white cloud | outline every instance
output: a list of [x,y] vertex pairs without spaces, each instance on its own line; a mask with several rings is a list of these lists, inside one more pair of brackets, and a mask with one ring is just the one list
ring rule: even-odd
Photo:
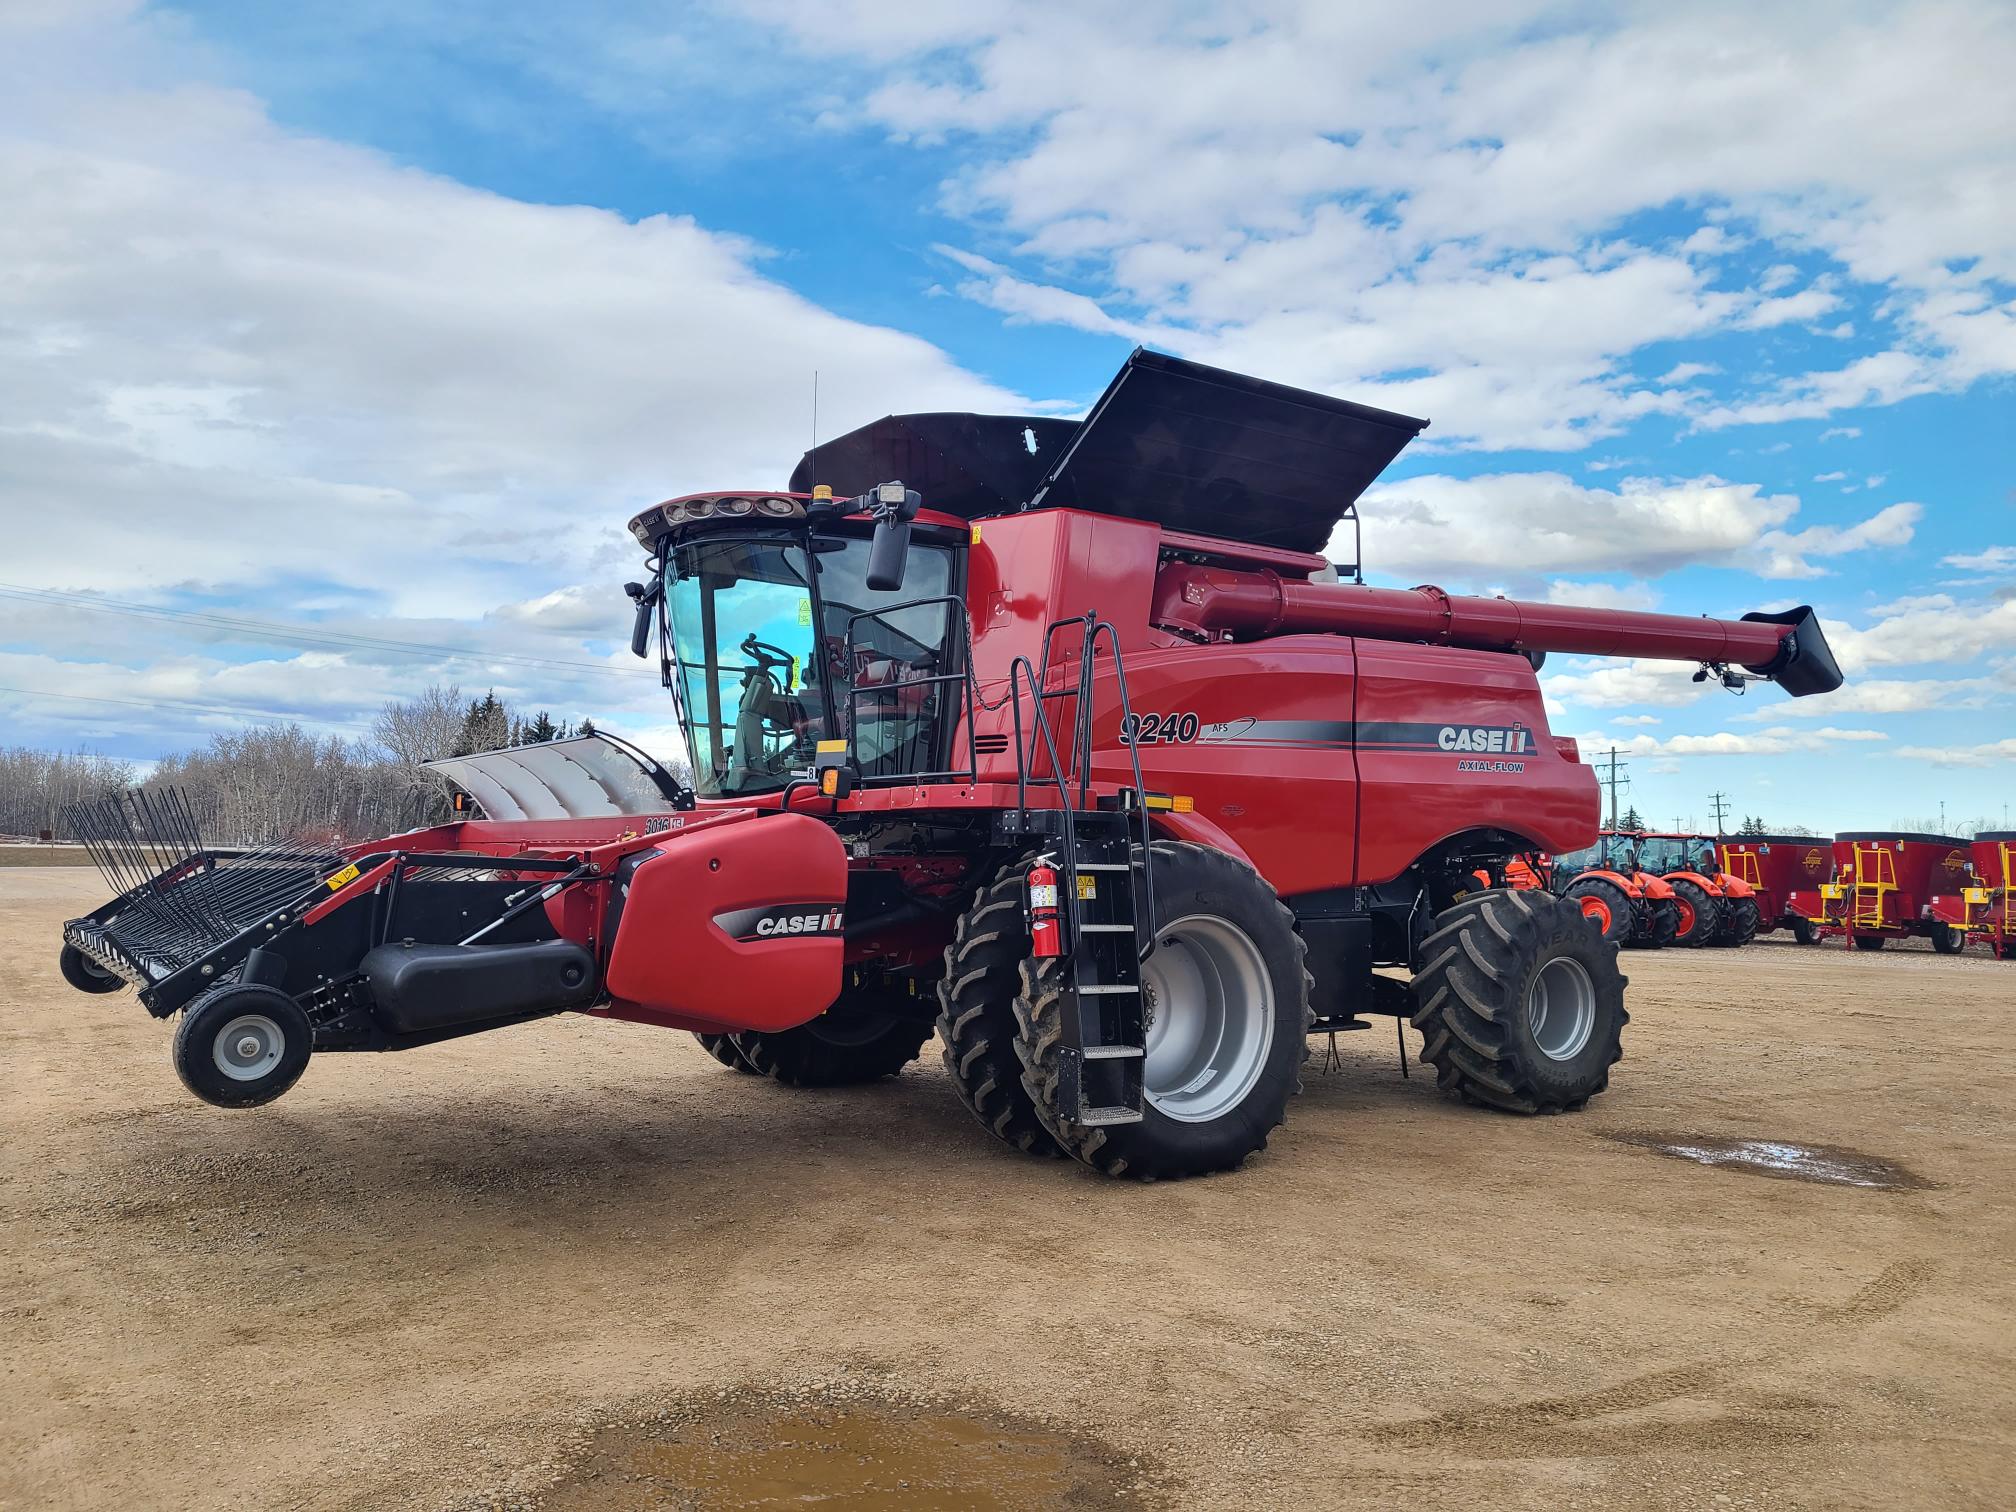
[[1824,429],[1818,438],[1822,441],[1839,438],[1852,439],[1861,437],[1862,432],[1860,427],[1852,426],[1841,426]]
[[1673,482],[1629,478],[1614,490],[1585,486],[1558,472],[1492,474],[1469,478],[1428,475],[1373,486],[1363,498],[1366,561],[1379,571],[1485,577],[1512,572],[1534,579],[1555,573],[1618,572],[1648,579],[1693,563],[1741,566],[1773,578],[1811,577],[1822,571],[1810,560],[1909,541],[1920,506],[1897,504],[1855,524],[1785,531],[1800,507],[1796,498],[1712,477]]
[[1677,386],[1685,384],[1696,378],[1720,373],[1721,369],[1717,364],[1698,362],[1681,362],[1655,380],[1660,386]]
[[1972,746],[1929,747],[1916,745],[1899,747],[1892,754],[1907,760],[1929,762],[1936,765],[1951,767],[1982,767],[2016,760],[2016,737]]
[[1692,682],[1693,665],[1667,661],[1636,658],[1614,662],[1582,662],[1583,670],[1543,670],[1542,683],[1549,696],[1565,707],[1595,708],[1674,707],[1695,703],[1707,690],[1707,684]]
[[1995,693],[1993,684],[1984,678],[1907,680],[1858,678],[1847,681],[1842,688],[1822,696],[1783,702],[1736,717],[1743,720],[1760,722],[1791,717],[1834,717],[1846,714],[1882,715],[1982,708]]
[[1546,595],[1548,603],[1641,611],[1655,610],[1659,603],[1659,593],[1648,584],[1640,582],[1615,584],[1599,581],[1583,581],[1556,579],[1547,584]]
[[1956,603],[1940,594],[1924,607],[1913,607],[1880,617],[1864,628],[1823,618],[1823,629],[1843,671],[1852,676],[1872,667],[1903,666],[1938,663],[1963,664],[1990,652],[2016,648],[2016,600]]
[[1814,476],[1813,482],[1820,483],[1837,482],[1846,478],[1847,474],[1843,471],[1836,470]]
[[1613,716],[1611,723],[1627,727],[1647,727],[1659,725],[1662,721],[1658,716],[1643,714]]
[[[562,655],[586,638],[626,635],[620,582],[639,565],[623,524],[642,503],[699,487],[780,483],[803,446],[812,367],[821,370],[821,426],[831,434],[893,410],[1014,407],[1019,401],[911,335],[838,317],[763,276],[761,249],[678,216],[632,221],[600,209],[522,203],[398,165],[376,154],[278,128],[245,94],[186,82],[157,25],[69,14],[31,33],[0,21],[11,87],[0,86],[0,329],[0,496],[6,512],[5,579],[151,595],[190,588],[283,619],[332,596],[395,636],[430,616],[472,623],[495,608],[488,632]],[[145,665],[24,667],[18,686],[77,691],[118,685],[167,697],[357,710],[407,687],[412,661],[262,657],[239,667],[204,653],[197,632],[180,626],[125,637]],[[445,674],[475,684],[481,671],[457,662]],[[52,700],[34,711],[49,721],[70,707]]]
[[1943,565],[1969,570],[1995,572],[2016,570],[2016,546],[1995,545],[1976,553],[1963,553],[1945,556],[1941,560]]
[[1583,750],[1616,748],[1621,755],[1635,757],[1761,756],[1833,750],[1845,743],[1874,743],[1888,740],[1884,732],[1828,726],[1809,730],[1783,726],[1752,733],[1723,731],[1706,734],[1684,734],[1663,738],[1647,735],[1616,737],[1600,732],[1575,736]]
[[[1790,375],[1702,412],[1708,426],[1827,415],[2016,372],[2016,91],[2016,10],[1991,4],[1576,9],[1544,1],[1409,11],[1285,4],[1115,9],[1033,0],[958,27],[929,25],[911,42],[875,8],[813,0],[761,0],[760,10],[813,49],[856,53],[876,80],[860,117],[900,136],[955,142],[965,165],[946,185],[946,208],[982,224],[1042,274],[1019,276],[1086,296],[1109,320],[1174,326],[1179,350],[1339,392],[1406,394],[1462,445],[1566,447],[1608,434],[1662,402],[1628,377],[1624,356],[1656,340],[1815,321],[1867,292],[1883,300],[1896,344],[1834,370]],[[1748,291],[1719,291],[1717,257],[1759,239],[1777,256]],[[1633,215],[1681,205],[1701,223],[1653,248],[1628,241]],[[1802,289],[1800,267],[1829,265]]]

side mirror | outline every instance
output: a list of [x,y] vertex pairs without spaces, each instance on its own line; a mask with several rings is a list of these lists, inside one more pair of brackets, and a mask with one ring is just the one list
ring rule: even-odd
[[874,528],[865,584],[869,590],[877,592],[892,592],[900,589],[904,580],[911,527],[910,521],[884,518]]
[[866,587],[873,592],[892,592],[901,588],[905,573],[912,520],[921,505],[921,496],[898,481],[881,485],[852,503],[871,512],[876,519],[866,577]]
[[650,589],[634,581],[624,585],[625,592],[634,602],[636,606],[630,645],[634,656],[641,658],[647,656],[650,644],[653,612],[661,590],[655,583]]

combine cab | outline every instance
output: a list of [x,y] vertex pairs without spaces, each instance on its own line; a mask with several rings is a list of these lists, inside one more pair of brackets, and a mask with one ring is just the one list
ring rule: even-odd
[[1779,835],[1754,835],[1720,841],[1720,870],[1748,885],[1756,900],[1760,916],[1759,933],[1788,929],[1800,944],[1814,944],[1819,937],[1813,920],[1793,906],[1794,894],[1801,891],[1813,892],[1830,878],[1832,865],[1831,842],[1811,836]]
[[1638,836],[1638,855],[1645,870],[1659,874],[1675,894],[1681,916],[1674,943],[1684,946],[1741,946],[1753,940],[1762,923],[1761,907],[1749,882],[1721,868],[1716,839],[1708,836],[1673,833],[1645,833]]
[[1550,886],[1576,905],[1607,941],[1626,946],[1657,948],[1674,942],[1682,919],[1678,897],[1665,880],[1644,870],[1639,863],[1636,835],[1604,830],[1595,845],[1557,857],[1552,864]]
[[1972,875],[1969,842],[1952,837],[1898,832],[1856,832],[1836,835],[1832,844],[1833,874],[1831,882],[1793,894],[1793,906],[1812,920],[1821,938],[1840,937],[1862,951],[1882,950],[1892,939],[1927,938],[1938,952],[1953,955],[1964,948],[1969,925],[1970,891],[1984,893]]
[[326,850],[222,850],[142,804],[96,815],[117,896],[67,929],[65,967],[88,991],[132,981],[156,1016],[180,1015],[175,1062],[197,1095],[231,1106],[266,1102],[294,1083],[314,1050],[391,1049],[564,1010],[695,1031],[724,1062],[801,1087],[868,1081],[900,1070],[937,1028],[949,1081],[986,1131],[1014,1147],[1141,1179],[1227,1170],[1264,1146],[1297,1086],[1309,1036],[1404,1016],[1446,1091],[1508,1113],[1573,1110],[1606,1087],[1627,1018],[1615,946],[1584,925],[1579,901],[1479,883],[1524,854],[1573,852],[1596,841],[1599,789],[1572,742],[1549,732],[1534,668],[1546,651],[1696,661],[1721,680],[1772,679],[1798,697],[1841,682],[1810,610],[1713,620],[1365,587],[1321,552],[1351,537],[1355,500],[1424,422],[1143,352],[1131,358],[1084,422],[956,414],[892,417],[820,446],[783,490],[729,490],[653,504],[629,523],[649,566],[631,592],[638,655],[657,654],[693,756],[694,792],[598,743],[494,753],[451,771],[488,818]]

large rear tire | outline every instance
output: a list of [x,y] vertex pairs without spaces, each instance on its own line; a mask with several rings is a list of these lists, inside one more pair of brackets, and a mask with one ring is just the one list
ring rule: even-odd
[[1020,989],[1020,968],[1032,951],[1025,908],[1026,862],[1017,861],[1003,868],[960,918],[945,957],[945,972],[938,988],[940,1010],[936,1028],[942,1043],[944,1064],[961,1101],[988,1132],[1020,1151],[1044,1158],[1062,1158],[1064,1151],[1043,1126],[1023,1080],[1015,1047],[1016,1025],[1014,1005]]
[[1628,1019],[1616,947],[1588,930],[1573,903],[1543,893],[1493,891],[1471,895],[1437,917],[1422,946],[1424,964],[1412,982],[1418,1008],[1411,1021],[1424,1037],[1421,1060],[1437,1069],[1438,1087],[1481,1105],[1522,1115],[1576,1110],[1607,1087],[1609,1067],[1621,1057],[1621,1032]]
[[1679,916],[1673,943],[1682,947],[1695,948],[1708,944],[1719,935],[1721,922],[1721,902],[1696,883],[1683,877],[1671,881]]
[[850,985],[824,1014],[792,1029],[773,1032],[750,1031],[732,1035],[733,1046],[756,1074],[768,1076],[786,1085],[801,1088],[826,1088],[860,1084],[895,1075],[917,1058],[933,1031],[929,1019],[911,1013],[918,999],[892,1001],[888,988]]
[[1760,909],[1752,897],[1725,898],[1725,911],[1723,943],[1732,947],[1741,947],[1753,942],[1758,932],[1761,921]]
[[694,1032],[693,1037],[711,1057],[724,1066],[742,1073],[752,1075],[760,1075],[736,1049],[731,1035]]
[[1105,1174],[1142,1180],[1177,1179],[1235,1168],[1266,1144],[1297,1090],[1312,1016],[1305,947],[1290,912],[1260,874],[1225,852],[1188,843],[1156,841],[1152,849],[1157,945],[1142,969],[1148,1027],[1141,1122],[1088,1127],[1063,1117],[1060,1108],[1065,1013],[1072,1005],[1062,959],[1031,959],[1022,965],[1022,990],[1015,1005],[1023,1083],[1046,1130],[1067,1152]]
[[1569,885],[1563,896],[1577,905],[1586,920],[1593,924],[1603,939],[1614,945],[1625,944],[1634,935],[1636,915],[1630,899],[1620,887],[1604,878],[1584,877]]
[[1654,900],[1650,912],[1651,921],[1649,933],[1642,943],[1647,947],[1657,949],[1673,944],[1679,927],[1680,917],[1679,907],[1675,900],[1669,898]]

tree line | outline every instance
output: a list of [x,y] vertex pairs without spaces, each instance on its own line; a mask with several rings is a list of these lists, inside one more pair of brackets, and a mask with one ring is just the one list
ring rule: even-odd
[[[350,840],[443,822],[452,816],[451,790],[445,779],[422,764],[447,757],[596,733],[592,720],[555,721],[547,711],[516,712],[491,692],[465,701],[459,687],[432,686],[411,700],[387,702],[376,714],[370,739],[318,737],[291,723],[275,722],[212,736],[205,746],[159,760],[145,785],[172,785],[186,797],[207,844],[234,845],[278,840]],[[142,774],[136,762],[89,752],[51,752],[0,747],[0,836],[72,839],[62,813],[71,803],[110,796],[134,785]]]

